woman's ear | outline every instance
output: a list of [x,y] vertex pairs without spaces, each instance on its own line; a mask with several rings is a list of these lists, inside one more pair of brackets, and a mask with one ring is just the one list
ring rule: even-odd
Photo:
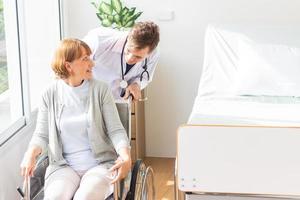
[[66,69],[70,75],[72,72],[72,68],[70,62],[67,62],[67,60],[64,64]]

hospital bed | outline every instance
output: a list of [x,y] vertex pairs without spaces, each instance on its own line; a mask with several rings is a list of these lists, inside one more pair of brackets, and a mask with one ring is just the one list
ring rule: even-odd
[[175,174],[175,185],[176,199],[199,200],[260,200],[283,199],[300,199],[300,101],[299,94],[300,84],[296,81],[300,74],[300,51],[299,30],[291,27],[261,27],[229,25],[221,26],[208,26],[205,37],[205,58],[197,96],[191,113],[187,123],[179,127],[177,133],[177,154]]
[[[151,166],[146,166],[142,160],[138,159],[134,164],[132,170],[126,178],[114,184],[114,193],[104,200],[155,200],[154,175]],[[29,197],[23,199],[30,200],[42,200],[44,196],[43,185],[44,187],[44,177],[46,169],[49,164],[49,160],[47,155],[41,155],[38,160],[36,169],[33,176],[27,184],[29,185],[27,188],[23,186],[24,189],[18,188],[19,193],[24,193],[24,190],[30,191],[27,193]],[[130,120],[131,114],[130,105],[127,103],[116,103],[117,109],[122,123],[127,133],[130,133]]]

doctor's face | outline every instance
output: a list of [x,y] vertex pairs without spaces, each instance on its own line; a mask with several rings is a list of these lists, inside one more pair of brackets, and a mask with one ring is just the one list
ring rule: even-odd
[[144,48],[142,49],[138,49],[133,46],[135,45],[133,45],[128,41],[125,48],[125,57],[126,63],[131,65],[134,64],[135,64],[143,60],[147,57],[150,52],[148,51],[150,51],[149,47]]

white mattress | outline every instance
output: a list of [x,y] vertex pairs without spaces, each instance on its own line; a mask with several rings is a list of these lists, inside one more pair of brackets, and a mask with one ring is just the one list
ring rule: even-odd
[[212,99],[206,100],[200,99],[196,99],[193,109],[188,120],[188,124],[214,124],[237,125],[259,125],[282,126],[300,126],[300,102],[298,98],[274,98],[272,99],[268,98],[264,98],[254,99],[250,97],[243,97],[245,98],[231,99]]

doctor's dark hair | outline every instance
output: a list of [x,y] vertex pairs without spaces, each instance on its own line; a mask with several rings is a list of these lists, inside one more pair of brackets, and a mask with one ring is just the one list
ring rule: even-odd
[[66,62],[71,62],[81,57],[83,53],[82,48],[86,51],[87,55],[91,55],[91,50],[88,45],[84,42],[78,39],[70,38],[68,38],[63,40],[59,43],[58,47],[55,52],[54,57],[52,61],[52,69],[57,77],[63,79],[69,78],[69,74],[70,75],[65,66]]
[[159,32],[159,27],[155,23],[148,21],[145,22],[139,22],[135,24],[131,30],[128,35],[128,40],[134,44],[134,48],[141,49],[145,49],[143,48],[149,47],[151,53],[158,45],[160,39]]

